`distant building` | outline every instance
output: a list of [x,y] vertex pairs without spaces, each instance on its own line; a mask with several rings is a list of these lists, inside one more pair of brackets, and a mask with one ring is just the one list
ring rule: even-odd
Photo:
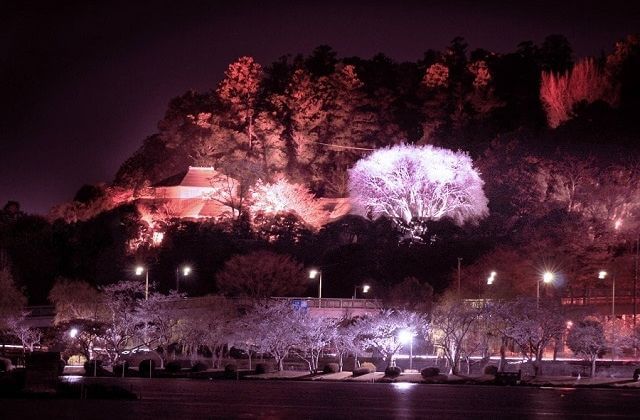
[[[231,198],[236,196],[238,181],[217,171],[212,167],[190,167],[187,171],[177,174],[154,185],[139,196],[139,203],[153,206],[165,212],[167,216],[183,219],[216,219],[231,214],[231,207],[227,203]],[[326,211],[326,215],[321,222],[321,226],[342,217],[350,212],[351,208],[348,198],[319,198],[322,208]]]

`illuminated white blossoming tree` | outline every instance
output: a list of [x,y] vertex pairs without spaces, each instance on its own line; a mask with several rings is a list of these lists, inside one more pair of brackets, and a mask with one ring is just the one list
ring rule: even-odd
[[488,215],[487,200],[483,190],[484,183],[467,153],[430,146],[419,146],[402,145],[381,149],[362,159],[350,170],[349,188],[354,212],[375,219],[382,216],[388,217],[396,222],[402,230],[406,230],[415,237],[424,232],[424,222],[449,218],[459,225],[472,221],[476,221]]

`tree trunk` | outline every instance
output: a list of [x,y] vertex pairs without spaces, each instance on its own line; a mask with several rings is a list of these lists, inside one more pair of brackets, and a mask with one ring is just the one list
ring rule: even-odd
[[597,356],[593,356],[595,357],[592,357],[591,375],[591,378],[593,378],[595,377],[596,369],[596,364]]

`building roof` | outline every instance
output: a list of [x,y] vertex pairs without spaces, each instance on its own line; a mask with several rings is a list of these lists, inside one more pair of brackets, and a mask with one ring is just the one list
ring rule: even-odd
[[177,174],[163,180],[154,185],[154,187],[184,186],[189,187],[211,187],[211,180],[219,174],[213,167],[194,167],[190,166],[187,171],[183,171]]

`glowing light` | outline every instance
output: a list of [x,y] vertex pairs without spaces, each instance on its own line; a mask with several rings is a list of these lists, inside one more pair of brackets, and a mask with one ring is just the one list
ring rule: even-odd
[[363,293],[367,293],[369,291],[370,287],[369,285],[363,285]]
[[495,279],[495,278],[497,274],[495,271],[492,271],[490,274],[490,275],[487,280],[487,285],[492,285],[494,283]]
[[601,279],[605,279],[605,277],[606,277],[608,273],[605,271],[603,270],[598,273],[598,278]]
[[543,281],[544,283],[548,283],[552,282],[554,278],[554,274],[548,271],[543,274]]
[[413,339],[414,334],[412,333],[414,332],[404,329],[406,330],[401,330],[398,337],[400,342],[404,344],[410,343]]
[[617,230],[620,229],[620,228],[622,224],[622,220],[621,219],[617,219],[619,220],[616,220],[614,224],[614,228]]
[[77,328],[73,328],[69,331],[69,335],[71,338],[75,338],[79,332]]
[[566,323],[566,327],[569,329],[573,326],[573,322],[571,321],[567,321]]
[[315,269],[311,269],[309,272],[309,278],[314,280],[319,273],[319,271]]
[[137,266],[135,269],[135,274],[138,275],[138,276],[143,274],[145,270],[145,268],[141,266]]
[[188,276],[189,275],[191,271],[191,267],[187,266],[186,266],[184,267],[183,268],[183,274],[184,276]]
[[392,384],[393,388],[398,390],[403,391],[408,390],[412,388],[416,385],[415,383],[403,382],[397,382],[399,383],[394,383]]
[[153,232],[152,239],[152,241],[154,245],[158,245],[161,244],[164,238],[164,233],[162,232]]

